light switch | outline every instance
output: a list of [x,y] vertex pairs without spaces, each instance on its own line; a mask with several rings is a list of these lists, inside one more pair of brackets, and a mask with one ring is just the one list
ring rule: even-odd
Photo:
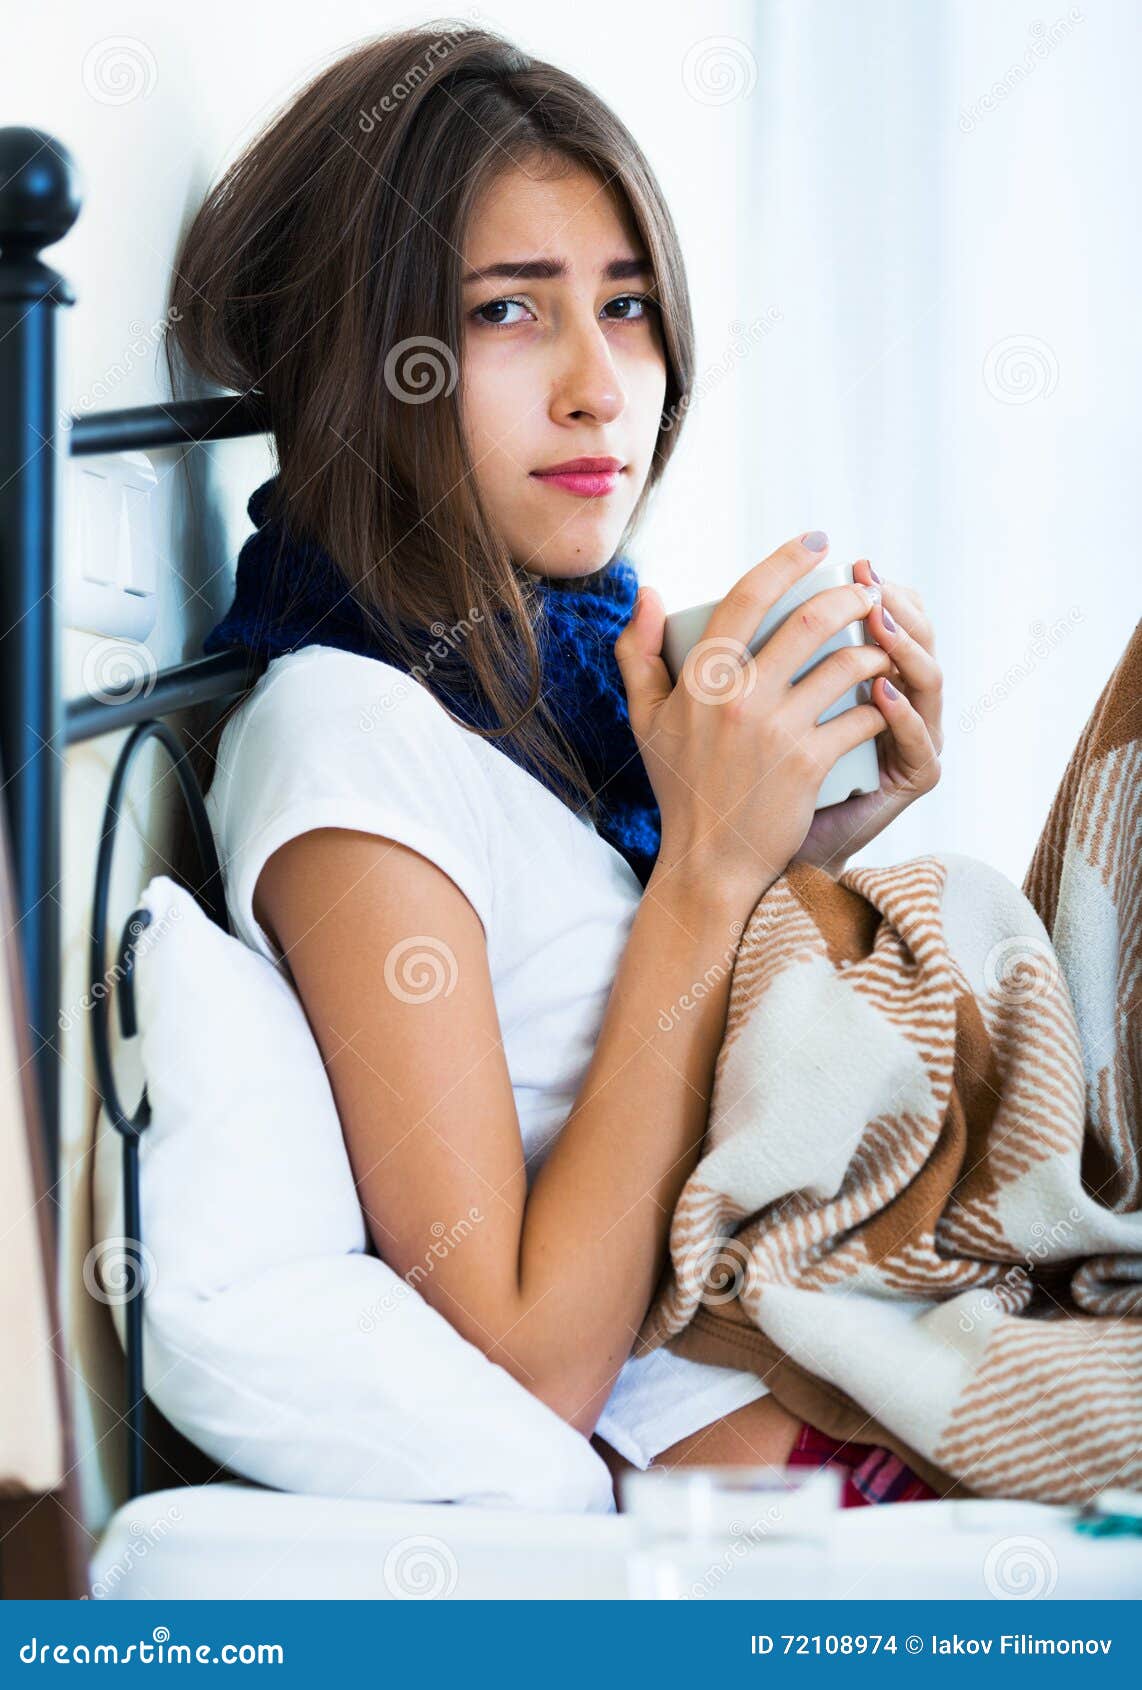
[[151,489],[125,479],[122,489],[121,524],[121,554],[127,570],[120,583],[128,593],[141,597],[155,594],[157,587],[152,496]]
[[157,618],[156,474],[148,457],[142,452],[127,452],[101,459],[96,465],[71,464],[71,475],[64,475],[62,494],[67,506],[64,529],[69,541],[61,568],[63,579],[63,615],[65,626],[142,642],[153,629]]
[[106,473],[84,467],[77,480],[77,498],[78,534],[83,537],[79,552],[81,571],[84,580],[107,586],[115,581],[115,544],[99,544],[100,527],[105,514],[118,498],[117,489],[109,483]]

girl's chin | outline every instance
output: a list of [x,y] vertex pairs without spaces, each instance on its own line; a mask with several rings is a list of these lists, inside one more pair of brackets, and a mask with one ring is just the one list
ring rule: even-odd
[[531,573],[555,579],[561,578],[570,579],[589,575],[604,567],[614,556],[621,530],[615,530],[613,524],[607,524],[606,531],[573,536],[566,530],[548,547],[534,543],[525,551],[522,566]]
[[573,559],[562,558],[548,561],[535,557],[529,559],[522,565],[530,574],[550,580],[568,580],[581,578],[595,573],[606,565],[614,554],[613,547],[610,551],[600,554],[585,552]]

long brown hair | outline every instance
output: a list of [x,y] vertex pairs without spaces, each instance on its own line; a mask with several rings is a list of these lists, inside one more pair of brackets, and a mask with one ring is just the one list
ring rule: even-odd
[[667,372],[663,414],[648,480],[622,540],[633,531],[674,447],[693,381],[693,331],[683,263],[674,225],[651,168],[630,133],[589,87],[485,29],[444,21],[366,41],[320,72],[275,116],[211,189],[186,232],[175,262],[166,344],[173,392],[181,393],[185,372],[232,390],[257,393],[274,439],[279,469],[274,514],[296,535],[313,539],[331,556],[366,617],[378,617],[399,641],[402,628],[464,627],[464,658],[503,735],[510,735],[531,767],[552,769],[593,808],[582,770],[545,708],[536,634],[541,600],[481,508],[462,434],[457,360],[462,346],[460,259],[470,211],[488,182],[511,164],[590,168],[626,207],[653,266]]

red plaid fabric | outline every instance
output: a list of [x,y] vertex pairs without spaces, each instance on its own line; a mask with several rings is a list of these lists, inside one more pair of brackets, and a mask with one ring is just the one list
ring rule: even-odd
[[893,1453],[880,1446],[857,1442],[840,1443],[803,1422],[796,1445],[788,1458],[787,1465],[797,1467],[837,1466],[843,1471],[842,1506],[849,1507],[873,1504],[937,1499],[938,1494]]

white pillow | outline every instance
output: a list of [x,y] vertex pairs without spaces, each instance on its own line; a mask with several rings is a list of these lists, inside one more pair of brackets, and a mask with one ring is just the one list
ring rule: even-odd
[[[234,1472],[278,1489],[327,1495],[583,1512],[613,1511],[611,1475],[591,1443],[458,1332],[400,1276],[366,1251],[367,1234],[328,1078],[301,1003],[289,982],[272,964],[210,921],[189,893],[163,874],[151,879],[140,900],[153,919],[139,948],[136,977],[139,1035],[115,1053],[126,1108],[134,1107],[130,1053],[136,1045],[153,1115],[140,1140],[141,1214],[147,1279],[144,1309],[144,1363],[147,1394],[181,1433]],[[95,1171],[96,1249],[121,1343],[125,1324],[111,1264],[123,1229],[120,1140],[101,1113]]]

